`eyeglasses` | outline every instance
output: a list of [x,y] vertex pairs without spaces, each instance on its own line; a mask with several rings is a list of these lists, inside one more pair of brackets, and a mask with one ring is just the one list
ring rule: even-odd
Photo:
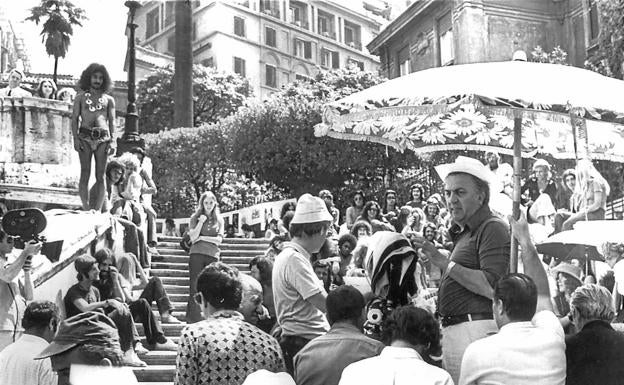
[[396,199],[396,196],[388,196],[387,199]]
[[367,210],[369,211],[380,211],[376,208],[372,207]]
[[356,197],[352,199],[354,199],[354,201],[363,201],[363,198],[361,197]]

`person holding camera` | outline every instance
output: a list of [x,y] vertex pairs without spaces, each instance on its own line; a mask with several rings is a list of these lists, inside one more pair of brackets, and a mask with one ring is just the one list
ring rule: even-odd
[[26,243],[23,250],[16,259],[12,260],[15,238],[6,234],[0,226],[0,351],[18,339],[22,335],[21,321],[26,308],[27,302],[32,300],[34,288],[30,273],[32,256],[38,254],[42,247],[42,243],[38,242],[32,242]]

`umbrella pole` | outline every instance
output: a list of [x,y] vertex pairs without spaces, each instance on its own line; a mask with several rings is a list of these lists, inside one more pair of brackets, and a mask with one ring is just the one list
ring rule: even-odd
[[[513,154],[514,152],[513,167],[514,171],[513,178],[513,199],[512,214],[515,219],[518,219],[520,215],[521,179],[522,166],[521,147],[522,143],[521,142],[522,137],[521,133],[522,125],[522,117],[521,112],[519,116],[514,117],[514,131]],[[510,272],[514,273],[517,272],[518,266],[518,243],[513,235],[511,239],[510,262]]]

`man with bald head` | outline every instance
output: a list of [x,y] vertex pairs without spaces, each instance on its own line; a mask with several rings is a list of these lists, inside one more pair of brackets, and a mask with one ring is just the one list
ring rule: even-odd
[[453,163],[436,166],[436,170],[444,183],[445,198],[453,223],[449,231],[454,247],[449,259],[440,253],[432,243],[425,241],[420,245],[425,256],[436,266],[444,271],[438,294],[439,301],[438,308],[443,328],[442,346],[444,351],[443,362],[445,368],[451,375],[456,384],[459,379],[462,358],[465,350],[469,344],[498,330],[492,311],[493,288],[498,279],[509,271],[510,237],[507,223],[493,214],[489,209],[490,185],[495,181],[495,177],[489,169],[478,160],[461,156]]
[[243,290],[241,303],[238,311],[243,315],[245,321],[257,327],[259,321],[270,318],[267,308],[263,304],[263,290],[260,282],[251,276],[246,274],[240,274],[241,281]]

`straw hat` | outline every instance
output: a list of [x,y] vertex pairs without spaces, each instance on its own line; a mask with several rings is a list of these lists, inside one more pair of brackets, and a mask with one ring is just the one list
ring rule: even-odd
[[325,203],[321,198],[312,196],[311,194],[303,194],[297,202],[294,216],[290,224],[296,224],[311,223],[327,221],[331,222],[333,219],[332,215],[328,211]]
[[459,156],[454,163],[444,164],[435,167],[436,171],[442,180],[445,180],[448,175],[452,173],[464,173],[469,174],[491,185],[495,182],[495,176],[489,168],[482,164],[479,160],[469,157]]
[[564,273],[568,275],[572,278],[576,280],[581,286],[583,283],[581,277],[582,273],[581,268],[566,262],[562,262],[550,271],[556,276],[558,272],[559,273]]

